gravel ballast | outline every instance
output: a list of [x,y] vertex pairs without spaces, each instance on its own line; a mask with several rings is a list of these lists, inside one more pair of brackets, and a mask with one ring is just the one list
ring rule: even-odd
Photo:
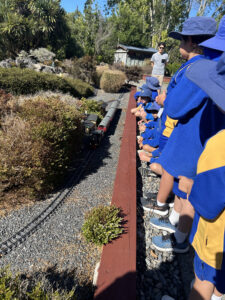
[[[58,210],[33,234],[15,249],[0,259],[0,267],[10,266],[10,268],[13,273],[19,272],[39,279],[43,277],[48,281],[50,288],[54,286],[62,287],[62,282],[70,281],[69,287],[75,286],[77,290],[78,299],[87,299],[91,298],[93,290],[91,284],[95,266],[100,259],[101,252],[101,248],[86,243],[82,237],[81,232],[81,227],[84,221],[84,216],[87,211],[96,206],[101,204],[106,205],[110,205],[118,160],[125,119],[126,110],[129,97],[129,93],[125,93],[112,123],[100,147],[96,149],[93,157],[72,194]],[[1,241],[6,239],[37,216],[42,210],[48,206],[52,199],[50,198],[46,200],[15,211],[0,219],[0,231]],[[115,95],[102,93],[96,97],[108,103],[118,98],[120,94]],[[85,287],[85,295],[81,292],[83,284]]]

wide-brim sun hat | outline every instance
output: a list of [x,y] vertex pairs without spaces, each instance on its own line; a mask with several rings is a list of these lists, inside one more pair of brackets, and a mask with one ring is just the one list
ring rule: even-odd
[[213,49],[225,52],[225,16],[223,16],[220,22],[218,30],[215,36],[199,44],[201,46],[202,46]]
[[182,32],[176,32],[174,31],[169,33],[169,37],[171,37],[178,40],[181,40],[182,36],[209,36],[214,36],[216,33],[217,28],[216,27],[216,21],[212,18],[211,17],[197,16],[198,17],[193,17],[188,19],[183,23],[183,27]]
[[152,93],[150,89],[149,88],[141,90],[140,95],[140,97],[145,97],[149,98],[149,101],[152,101]]
[[185,74],[189,80],[193,82],[203,90],[221,109],[225,111],[225,51],[218,62],[203,59],[195,62],[186,72]]
[[155,102],[150,106],[152,107],[148,108],[148,110],[149,112],[154,111],[159,111],[160,107],[161,109],[160,105],[159,105]]
[[148,89],[149,88],[147,84],[146,83],[144,84],[140,87],[140,90]]
[[155,90],[156,91],[161,89],[161,87],[159,81],[156,77],[146,77],[146,84],[151,90]]

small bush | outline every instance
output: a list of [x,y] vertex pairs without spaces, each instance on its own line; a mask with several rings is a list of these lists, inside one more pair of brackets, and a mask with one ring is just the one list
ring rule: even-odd
[[[58,291],[46,292],[41,282],[30,282],[25,278],[21,279],[20,275],[13,277],[11,273],[8,269],[0,269],[0,299],[11,300],[11,299],[16,300],[22,299],[27,300],[39,300],[37,299],[47,300],[51,299],[58,300],[74,300],[76,299],[74,290],[67,292],[60,292]],[[24,281],[27,281],[25,285]]]
[[96,68],[96,72],[94,76],[94,80],[96,87],[98,87],[99,89],[100,85],[100,81],[101,77],[104,72],[104,71],[109,70],[109,66],[107,65],[103,65],[105,66],[97,66]]
[[76,78],[88,83],[93,84],[96,70],[96,63],[92,57],[90,56],[84,56],[84,57],[70,61],[70,64],[66,63],[65,64],[65,68],[68,73],[74,77],[72,78]]
[[172,63],[170,63],[166,65],[166,75],[171,76],[173,76],[176,71],[181,67],[182,63],[176,62]]
[[131,81],[137,82],[141,79],[142,79],[143,72],[141,67],[137,66],[124,66],[124,65],[120,63],[117,63],[113,65],[114,68],[121,71],[125,73],[127,78],[128,82]]
[[80,102],[80,111],[83,113],[87,112],[87,114],[94,114],[98,115],[99,119],[102,120],[104,112],[102,107],[102,103],[98,102],[100,101],[90,100],[92,99],[88,100],[86,98],[82,98]]
[[39,195],[44,194],[50,191],[61,182],[65,173],[73,158],[80,149],[83,130],[81,122],[82,115],[78,112],[77,108],[66,104],[54,98],[49,98],[45,99],[40,97],[32,101],[25,101],[23,105],[19,108],[17,115],[12,115],[6,116],[2,122],[2,129],[0,132],[0,170],[1,188],[3,191],[15,189],[26,190],[27,196],[34,196],[39,193]]
[[108,243],[119,236],[123,231],[121,224],[123,218],[119,216],[120,209],[114,206],[100,206],[94,208],[88,213],[86,214],[85,218],[85,222],[82,227],[82,231],[84,236],[88,242],[91,242],[98,245],[103,245]]
[[103,74],[100,81],[100,88],[104,90],[106,92],[118,92],[121,88],[125,82],[126,78],[126,74],[121,71],[117,70],[105,70]]
[[55,54],[47,49],[45,48],[37,48],[39,49],[31,50],[30,51],[30,55],[34,57],[37,61],[42,62],[48,61],[52,61],[55,56]]
[[69,93],[73,96],[78,97],[88,97],[92,95],[94,91],[92,87],[88,84],[77,79],[66,78],[62,78],[56,75],[43,73],[39,73],[35,71],[26,69],[14,68],[8,69],[0,68],[0,88],[4,89],[6,92],[18,95],[33,94],[41,90],[48,90],[55,91],[57,90],[65,93]]
[[150,59],[145,59],[144,64],[141,68],[143,73],[143,74],[150,75],[152,74],[152,65]]

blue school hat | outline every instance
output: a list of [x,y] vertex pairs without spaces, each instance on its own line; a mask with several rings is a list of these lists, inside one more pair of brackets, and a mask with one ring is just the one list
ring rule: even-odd
[[192,81],[197,85],[220,107],[225,111],[225,51],[218,62],[210,60],[200,60],[195,63],[186,71],[185,76]]
[[196,16],[188,19],[183,23],[183,27],[182,32],[174,32],[174,31],[169,33],[169,37],[171,37],[178,40],[181,40],[182,36],[190,36],[201,35],[214,36],[216,32],[216,22],[213,18],[209,17],[200,16]]
[[152,93],[150,89],[148,88],[146,89],[142,89],[140,93],[140,96],[143,97],[148,97],[150,102],[152,99]]
[[147,84],[143,84],[140,88],[141,90],[148,89],[149,88]]
[[140,93],[142,92],[139,91],[135,93],[134,96],[134,97],[137,102],[139,95],[140,97]]
[[148,111],[159,111],[160,107],[161,109],[160,105],[159,105],[155,102],[150,106],[152,107],[148,108]]
[[215,36],[199,44],[201,46],[202,46],[213,49],[221,51],[225,51],[225,16],[223,16],[220,22],[218,30]]
[[156,91],[160,89],[161,89],[161,87],[159,83],[159,80],[155,77],[146,77],[146,85],[152,90],[156,90]]

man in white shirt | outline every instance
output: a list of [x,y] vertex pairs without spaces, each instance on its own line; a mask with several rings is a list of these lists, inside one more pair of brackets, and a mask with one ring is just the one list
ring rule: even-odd
[[165,68],[165,67],[169,60],[168,58],[168,54],[166,53],[164,53],[165,47],[165,43],[161,42],[160,42],[158,46],[158,52],[152,55],[151,62],[153,66],[152,75],[154,77],[158,78],[159,81],[161,86],[162,86],[164,76]]

